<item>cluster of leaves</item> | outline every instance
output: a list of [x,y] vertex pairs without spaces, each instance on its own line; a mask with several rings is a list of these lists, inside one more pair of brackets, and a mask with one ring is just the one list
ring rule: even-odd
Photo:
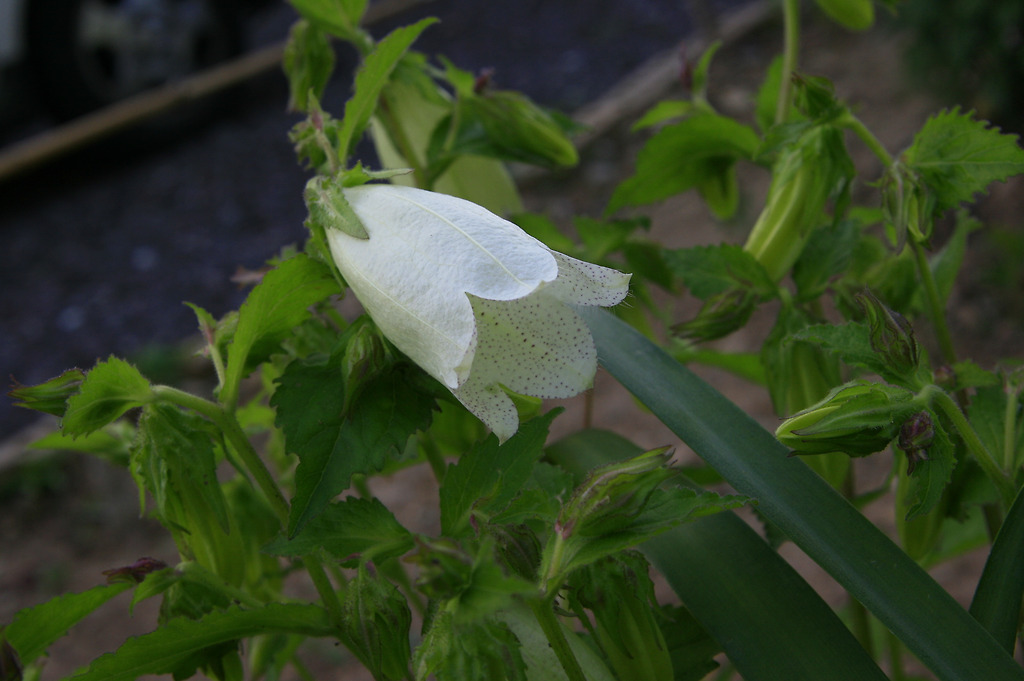
[[[694,66],[689,99],[659,103],[635,125],[651,135],[637,158],[635,174],[617,187],[602,218],[578,217],[573,240],[544,216],[524,214],[504,161],[564,167],[577,161],[565,119],[442,60],[439,67],[410,48],[432,19],[397,29],[377,42],[359,25],[367,0],[291,0],[299,13],[285,57],[293,107],[309,116],[290,132],[299,159],[315,173],[306,190],[311,237],[303,252],[283,251],[237,311],[218,318],[192,305],[219,381],[211,400],[154,383],[117,357],[11,393],[20,405],[61,417],[61,430],[39,444],[102,455],[136,479],[142,510],[165,525],[180,553],[176,566],[149,559],[109,571],[107,584],[22,611],[0,631],[0,679],[36,678],[49,645],[118,593],[133,589],[132,602],[162,597],[159,628],[94,661],[77,679],[131,679],[144,674],[277,679],[289,665],[308,677],[299,649],[310,636],[336,639],[378,679],[701,679],[721,649],[746,679],[885,678],[871,653],[875,636],[863,610],[852,607],[853,633],[761,537],[728,510],[754,498],[773,538],[790,537],[942,678],[1021,679],[1012,657],[1024,587],[1024,503],[1017,499],[1024,445],[1020,372],[986,369],[957,357],[943,315],[975,223],[961,210],[942,248],[934,249],[936,221],[1002,179],[1024,171],[1024,153],[1013,138],[956,109],[933,116],[898,156],[891,156],[822,78],[792,75],[792,50],[773,63],[757,96],[755,121],[743,122],[716,112],[707,91],[715,45]],[[645,452],[617,435],[591,428],[548,444],[551,419],[536,400],[515,396],[523,426],[501,447],[439,384],[401,355],[367,318],[343,319],[335,304],[347,287],[325,252],[326,223],[360,237],[361,227],[340,189],[380,178],[457,195],[513,217],[526,230],[560,252],[633,271],[634,305],[617,313],[585,312],[604,367],[708,463],[703,480],[728,482],[741,496],[723,497],[698,488],[669,466],[667,449]],[[636,209],[694,188],[717,218],[728,219],[738,211],[740,162],[771,171],[768,199],[744,243],[667,250],[651,240]],[[372,491],[368,480],[414,466],[429,466],[437,482],[440,528],[436,536],[405,525]],[[903,452],[884,487],[895,486],[901,550],[856,511],[880,492],[854,489],[849,457],[873,454],[893,444]],[[697,361],[724,366],[766,387],[783,422],[775,438],[682,366]],[[969,615],[919,568],[989,541],[992,550]],[[363,59],[343,114],[337,119],[319,105],[334,68],[333,40],[352,44]],[[780,311],[759,352],[731,356],[699,345],[740,330],[758,307],[771,303]],[[873,205],[854,206],[855,170],[845,146],[849,130],[884,163]],[[870,0],[817,0],[822,10],[848,28],[865,29],[874,17]],[[698,316],[678,325],[656,302],[655,287],[704,301]],[[661,607],[653,597],[648,561],[662,573],[686,607]],[[923,317],[937,333],[941,359],[933,363],[914,335],[914,322]],[[361,137],[370,136],[387,171],[369,170],[351,157]],[[312,603],[286,594],[285,577],[303,571],[319,595]],[[668,352],[654,344],[658,321],[672,328]],[[799,3],[785,0],[791,43]]]

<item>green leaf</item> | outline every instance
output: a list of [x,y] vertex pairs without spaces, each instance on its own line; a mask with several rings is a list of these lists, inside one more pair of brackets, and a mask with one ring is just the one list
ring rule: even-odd
[[752,129],[729,118],[709,113],[694,116],[664,128],[650,138],[638,154],[635,174],[617,187],[605,213],[613,213],[621,208],[658,202],[709,181],[710,177],[725,172],[735,160],[752,158],[760,141]]
[[262,549],[274,555],[301,556],[322,548],[338,559],[351,560],[357,553],[361,561],[382,561],[401,554],[411,549],[413,545],[412,535],[377,498],[365,499],[350,497],[340,502],[330,504],[317,516],[307,523],[292,540],[281,536]]
[[707,245],[666,251],[665,256],[667,262],[674,272],[684,283],[693,295],[703,300],[735,288],[751,289],[759,295],[770,296],[776,291],[776,286],[760,263],[740,246],[732,244]]
[[985,192],[988,185],[995,181],[1003,181],[1009,177],[1024,172],[1024,152],[1019,145],[1017,135],[1004,134],[997,128],[990,128],[988,122],[973,119],[973,112],[963,113],[956,108],[939,113],[929,119],[915,137],[913,144],[904,154],[908,164],[920,173],[936,196],[936,210],[940,212],[972,200],[976,194]]
[[62,423],[62,430],[72,437],[91,433],[114,421],[130,409],[141,406],[152,399],[151,386],[137,369],[123,360],[111,356],[107,361],[98,363],[86,376],[77,394],[69,398]]
[[1005,519],[994,541],[970,606],[970,612],[999,642],[1008,653],[1013,654],[1019,622],[1021,598],[1024,593],[1024,492],[1019,492]]
[[186,678],[195,673],[197,666],[209,658],[203,654],[210,648],[235,641],[241,638],[277,632],[302,634],[306,636],[323,637],[334,635],[335,630],[325,610],[316,605],[294,604],[271,604],[262,608],[245,610],[235,607],[223,612],[211,613],[200,619],[175,618],[151,633],[127,640],[116,652],[106,654],[94,661],[87,671],[74,677],[75,681],[132,681],[143,674],[174,674],[176,678]]
[[489,513],[501,512],[522,489],[529,479],[535,464],[541,455],[551,421],[561,410],[557,409],[523,424],[515,435],[503,445],[499,446],[496,438],[488,437],[453,464],[449,465],[440,490],[440,507],[442,534],[456,538],[470,528],[470,518],[475,509]]
[[375,110],[382,91],[388,83],[392,72],[409,47],[427,27],[437,20],[433,18],[426,18],[412,25],[398,28],[393,31],[376,45],[373,50],[365,59],[355,78],[353,95],[346,103],[342,123],[338,133],[337,147],[339,159],[344,163],[353,147],[368,125]]
[[304,525],[326,507],[330,500],[348,488],[352,474],[376,472],[386,463],[389,457],[402,450],[411,435],[429,425],[434,406],[434,396],[416,383],[416,376],[408,366],[400,366],[369,380],[346,412],[346,380],[338,363],[321,364],[293,361],[285,370],[270,405],[277,409],[277,425],[283,429],[288,452],[299,456],[299,464],[295,474],[296,493],[293,501],[287,536],[294,537]]
[[359,26],[369,0],[289,0],[293,7],[312,24],[320,29],[349,41],[360,43],[361,36]]
[[230,404],[236,400],[239,381],[278,349],[291,330],[309,317],[309,307],[340,291],[338,285],[326,264],[302,255],[296,255],[265,274],[261,282],[252,290],[240,309],[237,325],[229,351],[222,400]]
[[856,322],[848,322],[840,325],[822,324],[809,326],[792,333],[791,338],[795,341],[806,341],[820,345],[824,350],[836,354],[844,363],[879,375],[891,382],[900,384],[904,382],[905,376],[892,370],[881,354],[872,347],[870,332],[866,325]]
[[97,586],[83,592],[63,595],[41,604],[17,612],[12,622],[0,630],[0,638],[7,641],[17,652],[22,662],[28,664],[40,657],[57,640],[65,635],[69,629],[111,599],[134,585],[128,582]]
[[670,120],[681,118],[694,113],[695,107],[694,103],[688,100],[667,100],[659,102],[645,113],[640,119],[633,124],[631,130],[635,132],[664,123]]
[[798,299],[802,301],[814,300],[823,295],[832,279],[843,274],[851,263],[854,249],[860,237],[860,226],[853,220],[844,220],[830,226],[825,226],[813,231],[793,269],[792,276],[798,291]]
[[[595,337],[600,363],[702,458],[718,470],[737,492],[758,499],[758,510],[826,570],[890,630],[942,680],[1024,680],[1024,672],[1000,646],[958,603],[888,538],[803,463],[787,456],[785,448],[744,412],[633,329],[603,311],[586,309],[580,311]],[[797,674],[773,668],[767,676],[756,677],[739,668],[745,678],[819,679],[823,668],[834,678],[850,672],[852,680],[880,677],[852,671],[847,664],[832,658],[831,644],[807,645],[807,635],[794,639],[791,627],[808,619],[805,612],[781,620],[774,609],[769,610],[775,630],[783,620],[786,637],[801,644],[790,656],[799,667],[813,654],[826,656]],[[648,544],[665,553],[651,561],[660,566],[698,556],[705,575],[714,555],[680,539],[689,531],[696,535],[726,516],[719,515],[675,529]],[[721,609],[726,594],[686,571],[672,586],[689,594],[698,589]],[[724,574],[758,562],[738,560],[730,552],[716,568]],[[732,597],[748,584],[738,576],[730,580]],[[756,601],[768,595],[760,589],[740,595]],[[723,640],[695,608],[691,607],[718,640]],[[704,541],[721,542],[721,536],[711,533]],[[738,668],[742,662],[727,649]]]
[[957,214],[956,225],[952,234],[942,249],[931,259],[930,264],[937,287],[940,300],[946,303],[951,295],[962,265],[966,251],[968,235],[982,226],[980,222],[968,215],[964,210]]
[[288,104],[289,110],[307,111],[309,107],[310,94],[317,99],[321,99],[327,83],[334,68],[335,60],[334,50],[325,32],[318,27],[306,21],[298,21],[292,26],[283,56],[283,67],[289,82],[290,95]]

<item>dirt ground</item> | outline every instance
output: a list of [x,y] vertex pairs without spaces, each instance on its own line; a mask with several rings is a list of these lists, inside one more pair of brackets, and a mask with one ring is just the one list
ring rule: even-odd
[[[14,611],[62,592],[84,590],[102,581],[101,570],[131,563],[144,555],[175,563],[174,546],[157,525],[138,517],[137,496],[127,475],[91,461],[75,458],[29,473],[18,494],[3,497],[0,520],[0,622],[8,620]],[[902,37],[882,30],[858,36],[812,20],[804,40],[802,71],[831,78],[844,99],[857,103],[860,117],[893,152],[908,145],[914,132],[939,105],[932,97],[908,88],[900,66]],[[978,249],[968,264],[968,272],[950,307],[961,354],[985,365],[1001,355],[1021,359],[1024,330],[1020,307],[988,278],[993,249],[977,238]],[[585,149],[583,165],[574,172],[529,183],[526,196],[529,207],[564,221],[574,214],[597,214],[617,182],[628,175],[640,141],[624,122]],[[711,72],[711,100],[725,113],[750,118],[754,91],[778,44],[779,26],[771,24],[720,51]],[[55,648],[43,678],[59,679],[98,651],[110,649],[126,636],[151,629],[156,604],[143,603],[129,620],[123,595],[65,638]],[[593,422],[629,436],[644,447],[676,444],[684,461],[688,455],[685,446],[649,415],[636,408],[631,399],[605,375],[600,375],[593,393]],[[653,235],[671,247],[740,239],[744,231],[735,225],[717,225],[693,196],[682,196],[653,208]],[[379,484],[380,494],[402,520],[425,532],[436,526],[436,498],[425,470]],[[769,428],[776,423],[765,394],[722,372],[698,371]],[[937,569],[934,574],[962,602],[967,603],[973,591],[980,557],[975,554]],[[980,211],[995,224],[1009,224],[1021,214],[1021,183],[995,187]],[[742,167],[743,200],[739,225],[750,225],[768,188],[764,171]],[[328,645],[317,645],[312,652],[323,679],[369,679],[365,673],[341,671],[347,667],[344,653]],[[790,546],[783,551],[833,605],[842,602],[842,594],[827,576]],[[770,321],[766,314],[743,332],[722,340],[720,347],[737,350],[757,349]],[[568,402],[568,412],[556,422],[554,438],[576,428],[583,420],[583,399]],[[880,169],[863,147],[850,143],[857,163],[871,178]],[[872,518],[891,531],[891,506],[884,499],[868,509]],[[858,461],[862,485],[877,479],[885,461]],[[695,308],[693,301],[682,300],[677,311],[680,320]],[[661,94],[668,97],[681,95],[675,90]]]

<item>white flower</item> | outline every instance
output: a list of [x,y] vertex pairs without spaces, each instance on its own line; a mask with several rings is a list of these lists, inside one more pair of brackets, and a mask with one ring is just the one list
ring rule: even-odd
[[336,228],[326,232],[334,262],[368,313],[394,345],[442,383],[504,443],[519,428],[516,409],[502,388],[541,398],[571,397],[591,387],[598,364],[592,334],[570,305],[615,305],[626,296],[630,275],[574,259],[552,250],[511,223],[470,202],[447,195],[401,186],[374,184],[345,189],[343,195],[364,226],[369,239],[356,238]]

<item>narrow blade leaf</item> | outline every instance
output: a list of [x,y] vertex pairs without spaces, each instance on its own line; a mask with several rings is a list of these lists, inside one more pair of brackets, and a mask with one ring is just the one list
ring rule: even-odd
[[600,310],[580,310],[593,332],[601,364],[739,492],[757,499],[759,510],[861,602],[942,680],[1024,680],[1024,672],[981,625],[897,546],[803,463],[787,456],[787,450],[741,409],[625,323]]

